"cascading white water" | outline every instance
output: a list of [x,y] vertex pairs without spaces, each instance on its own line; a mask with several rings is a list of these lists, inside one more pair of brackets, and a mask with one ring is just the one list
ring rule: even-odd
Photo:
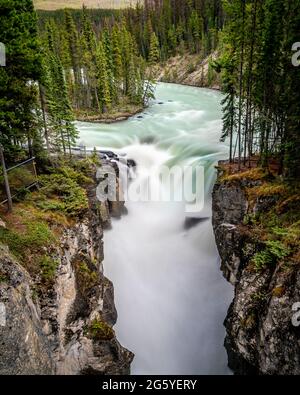
[[[202,222],[188,230],[183,229],[186,215],[184,203],[130,202],[126,204],[129,213],[119,221],[113,221],[113,229],[105,233],[105,274],[113,281],[115,288],[115,300],[118,313],[118,321],[115,328],[119,341],[136,354],[132,367],[132,374],[228,374],[226,355],[223,345],[224,335],[223,321],[232,296],[232,289],[222,277],[210,219]],[[78,124],[81,139],[87,146],[113,149],[138,162],[136,183],[147,176],[151,179],[151,188],[157,188],[156,176],[159,166],[166,163],[170,166],[177,164],[202,164],[205,168],[205,183],[206,195],[205,208],[199,215],[204,218],[211,216],[210,192],[215,178],[214,164],[217,160],[227,156],[227,146],[219,143],[221,128],[220,94],[209,90],[159,83],[156,94],[157,100],[141,115],[122,123],[110,125]]]

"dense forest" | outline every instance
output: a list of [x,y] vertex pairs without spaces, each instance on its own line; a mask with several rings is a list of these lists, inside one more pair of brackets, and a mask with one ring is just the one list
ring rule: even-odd
[[31,155],[43,152],[43,147],[67,152],[75,144],[77,133],[73,121],[80,113],[95,114],[107,113],[129,106],[145,106],[153,96],[153,82],[151,66],[164,61],[175,54],[197,53],[202,59],[217,49],[220,58],[211,65],[222,77],[224,122],[222,139],[230,138],[230,160],[238,158],[239,167],[254,155],[260,154],[262,164],[266,166],[270,157],[277,155],[280,161],[280,168],[288,177],[295,177],[299,172],[299,88],[300,80],[299,69],[292,64],[292,45],[298,40],[299,14],[300,0],[289,2],[282,0],[149,0],[124,10],[62,10],[55,12],[39,12],[39,19],[30,0],[1,0],[1,17],[0,36],[7,48],[8,66],[0,68],[0,114],[1,142],[5,147],[7,157],[16,159],[24,147],[28,148]]
[[223,101],[224,118],[223,139],[230,137],[230,161],[238,156],[239,167],[247,162],[255,154],[260,154],[262,166],[267,166],[269,158],[274,155],[280,160],[280,171],[284,171],[285,175],[292,178],[297,178],[300,173],[300,157],[299,153],[300,141],[300,76],[299,69],[292,62],[292,45],[299,40],[300,14],[299,16],[300,1],[268,0],[233,0],[224,2],[224,10],[227,16],[227,21],[223,34],[224,49],[220,58],[214,66],[218,71],[222,71],[223,79],[223,90],[226,95]]
[[196,52],[204,56],[218,46],[218,32],[223,27],[224,17],[220,1],[213,0],[207,1],[146,1],[144,5],[138,4],[135,8],[108,11],[104,10],[62,10],[55,12],[41,12],[37,15],[30,0],[1,0],[1,19],[0,36],[2,41],[6,46],[8,61],[6,67],[0,69],[1,88],[1,142],[5,148],[7,161],[12,162],[22,159],[28,150],[30,155],[42,156],[51,150],[69,152],[77,138],[77,132],[74,126],[74,119],[82,114],[100,114],[127,109],[132,110],[132,106],[144,107],[153,96],[153,84],[151,66],[165,59],[175,53]]

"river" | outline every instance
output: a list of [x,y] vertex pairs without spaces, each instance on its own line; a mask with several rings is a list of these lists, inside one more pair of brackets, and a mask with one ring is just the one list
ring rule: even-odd
[[230,374],[227,364],[227,357],[223,345],[225,334],[223,322],[233,294],[232,288],[222,276],[211,224],[211,192],[215,178],[215,165],[218,160],[228,157],[228,145],[219,142],[222,127],[220,102],[222,95],[215,91],[172,84],[159,83],[156,89],[156,99],[143,113],[123,122],[109,125],[103,124],[76,123],[80,133],[80,141],[89,147],[114,150],[138,162],[136,182],[147,177],[154,180],[160,165],[202,165],[205,170],[205,206],[197,215],[204,220],[188,230],[184,226],[186,215],[185,203],[175,202],[127,202],[128,215],[119,220],[113,220],[113,228],[104,234],[105,258],[104,265],[105,275],[113,281],[115,289],[115,301],[118,313],[118,321],[115,327],[117,336],[121,343],[136,354],[132,367],[132,374]]

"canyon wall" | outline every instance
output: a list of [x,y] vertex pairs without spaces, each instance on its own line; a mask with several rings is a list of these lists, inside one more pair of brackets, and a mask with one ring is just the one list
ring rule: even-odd
[[[103,230],[110,225],[110,216],[121,216],[124,209],[124,202],[99,202],[96,196],[97,179],[94,173],[95,182],[87,188],[89,208],[82,218],[77,218],[72,226],[65,229],[56,250],[57,269],[53,286],[38,295],[35,291],[36,284],[19,262],[11,255],[7,247],[1,245],[0,256],[0,300],[2,311],[0,326],[1,347],[0,356],[0,374],[69,374],[73,375],[84,374],[129,374],[133,354],[121,346],[116,337],[113,328],[118,318],[114,303],[114,292],[113,285],[103,274]],[[116,161],[109,160],[102,160],[102,166],[113,165],[118,172]]]
[[300,302],[300,265],[295,261],[293,265],[285,260],[276,264],[269,263],[263,270],[257,270],[253,264],[253,256],[262,249],[264,241],[253,234],[251,227],[247,226],[248,219],[270,210],[281,197],[276,194],[249,198],[249,189],[262,185],[262,181],[242,177],[229,180],[223,177],[223,169],[219,167],[218,179],[215,185],[213,193],[213,225],[217,244],[221,259],[221,268],[225,277],[235,288],[235,295],[225,320],[226,334],[225,345],[228,355],[230,367],[235,374],[292,375],[300,375],[300,327],[292,323],[294,304]]

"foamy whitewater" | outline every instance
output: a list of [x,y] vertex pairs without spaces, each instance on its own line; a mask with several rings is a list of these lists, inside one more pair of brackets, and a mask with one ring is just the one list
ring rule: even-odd
[[113,221],[113,229],[104,233],[105,258],[104,265],[105,275],[113,281],[115,289],[115,300],[118,313],[118,321],[115,327],[117,336],[121,343],[135,354],[132,369],[132,374],[229,374],[226,352],[223,346],[225,333],[223,322],[232,297],[232,288],[222,277],[211,224],[211,192],[215,177],[215,163],[228,156],[228,146],[220,143],[221,123],[220,93],[209,90],[170,84],[158,84],[156,91],[156,99],[144,112],[124,122],[108,125],[100,124],[76,123],[80,133],[80,142],[88,146],[103,149],[111,149],[137,162],[137,182],[146,177],[151,178],[151,188],[159,187],[156,177],[160,165],[202,165],[205,169],[205,208],[197,215],[202,218],[208,218],[189,230],[185,230],[184,223],[186,216],[184,203],[164,202],[127,202],[128,215]]

